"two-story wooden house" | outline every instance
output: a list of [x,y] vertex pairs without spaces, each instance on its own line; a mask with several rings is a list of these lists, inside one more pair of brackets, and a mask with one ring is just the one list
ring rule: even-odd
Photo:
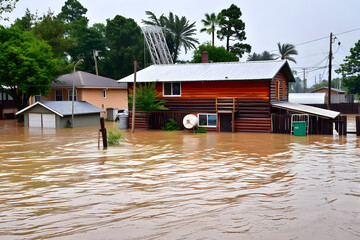
[[[136,81],[140,84],[148,82],[156,82],[156,89],[161,94],[161,98],[167,101],[166,106],[168,110],[151,115],[161,114],[150,122],[152,128],[159,128],[170,118],[177,118],[180,123],[182,117],[190,113],[198,117],[200,127],[206,127],[208,131],[257,132],[271,132],[271,120],[272,104],[288,100],[288,82],[294,82],[294,77],[287,61],[262,61],[260,62],[244,62],[185,64],[161,65],[153,65],[138,72]],[[128,83],[131,89],[134,76],[130,75],[118,81]]]

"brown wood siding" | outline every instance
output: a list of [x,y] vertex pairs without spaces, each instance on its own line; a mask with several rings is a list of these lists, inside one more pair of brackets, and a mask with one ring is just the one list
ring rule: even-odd
[[[204,82],[181,82],[181,96],[177,97],[162,97],[167,99],[176,98],[205,98],[228,97],[234,97],[239,99],[256,100],[269,100],[269,81],[208,81]],[[162,94],[162,83],[157,83],[156,90]]]
[[[281,70],[276,76],[270,83],[270,96],[271,101],[288,101],[288,80],[285,74],[284,70]],[[280,90],[278,95],[280,99],[276,99],[276,83],[277,81],[280,86],[279,89]]]
[[269,101],[249,101],[239,100],[238,105],[239,112],[235,116],[235,132],[250,132],[267,133],[271,133],[271,106]]

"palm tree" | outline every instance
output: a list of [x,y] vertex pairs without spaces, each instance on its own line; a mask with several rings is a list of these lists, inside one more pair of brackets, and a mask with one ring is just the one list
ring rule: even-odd
[[298,55],[298,51],[296,50],[294,45],[289,43],[281,44],[280,42],[276,45],[278,45],[279,55],[278,53],[278,58],[283,59],[283,60],[286,59],[292,61],[296,63],[296,60],[292,57],[289,55]]
[[[205,19],[203,19],[201,20],[204,25],[206,27],[201,29],[200,32],[204,32],[205,30],[208,34],[212,34],[212,46],[214,46],[215,29],[217,25],[218,26],[221,16],[220,14],[216,15],[215,13],[211,13],[210,16],[207,12],[205,15]],[[207,26],[210,28],[206,28]]]
[[146,13],[149,17],[150,20],[142,20],[143,23],[163,27],[165,31],[166,40],[170,51],[173,57],[173,60],[175,63],[180,52],[180,48],[183,47],[185,51],[185,53],[192,48],[196,48],[195,44],[199,44],[198,39],[191,37],[196,34],[195,22],[190,24],[189,21],[184,16],[180,18],[176,15],[169,11],[169,16],[167,17],[162,14],[158,19],[155,14],[147,10]]

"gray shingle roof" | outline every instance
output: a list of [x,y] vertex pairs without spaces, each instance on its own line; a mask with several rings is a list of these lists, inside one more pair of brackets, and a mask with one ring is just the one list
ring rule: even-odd
[[[113,79],[101,76],[97,76],[97,75],[81,71],[77,71],[75,74],[75,86],[78,88],[110,88],[127,89],[127,83],[117,83],[117,81]],[[67,74],[63,75],[56,79],[56,80],[52,85],[52,87],[72,87],[73,82],[74,78],[74,73],[69,73],[71,74]]]
[[[61,116],[72,115],[72,101],[46,101],[42,102],[37,102],[27,107],[16,113],[16,115],[20,114],[37,105],[40,105],[57,114]],[[74,115],[97,113],[103,112],[105,111],[87,102],[83,101],[75,101],[74,104]]]
[[[216,63],[185,64],[157,65],[153,65],[142,70],[137,73],[137,82],[175,82],[198,81],[215,81],[238,80],[272,80],[281,69],[284,69],[289,81],[293,82],[294,78],[288,63],[283,60],[281,61],[270,61],[238,62]],[[117,82],[133,82],[133,74],[121,79]]]

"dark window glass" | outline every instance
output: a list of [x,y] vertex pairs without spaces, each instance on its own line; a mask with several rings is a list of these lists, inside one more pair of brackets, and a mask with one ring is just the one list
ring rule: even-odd
[[180,83],[173,83],[173,95],[181,95],[180,88]]
[[56,90],[56,99],[54,100],[58,101],[62,101],[62,90]]
[[199,125],[203,126],[207,126],[207,115],[201,115],[200,113],[199,118]]
[[164,95],[171,95],[171,83],[164,83]]
[[40,102],[41,100],[41,95],[35,95],[35,102]]

